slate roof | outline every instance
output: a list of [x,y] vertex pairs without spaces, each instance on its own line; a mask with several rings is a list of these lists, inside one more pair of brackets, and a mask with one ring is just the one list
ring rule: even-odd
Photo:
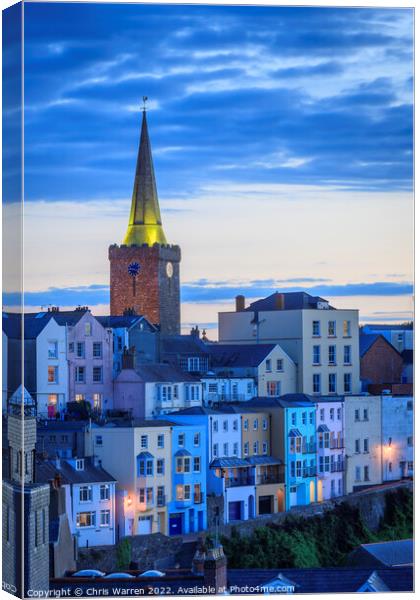
[[174,354],[197,355],[208,355],[209,351],[207,345],[199,338],[195,335],[173,335],[171,336],[161,336],[161,350],[162,354]]
[[[413,539],[406,539],[404,540],[392,541],[366,544],[362,544],[360,548],[372,555],[376,559],[381,562],[385,566],[413,565]],[[358,548],[354,551],[357,552]]]
[[94,465],[91,456],[84,458],[84,470],[77,470],[70,465],[65,459],[60,459],[58,467],[55,461],[39,461],[36,465],[36,477],[37,483],[46,483],[55,478],[58,472],[61,476],[63,484],[105,483],[117,481],[106,471],[102,467]]
[[275,348],[276,344],[222,344],[216,343],[208,346],[209,351],[213,367],[223,367],[227,368],[240,367],[255,367],[259,366],[269,353]]
[[224,468],[245,467],[250,467],[249,463],[244,459],[237,457],[224,457],[220,458],[215,458],[210,464],[210,468]]
[[378,577],[389,591],[413,591],[413,567],[387,568],[360,568],[350,567],[348,568],[333,568],[271,569],[228,569],[228,585],[242,588],[246,586],[253,587],[266,585],[274,580],[282,577],[296,585],[295,593],[332,593],[355,592],[373,576],[374,581],[383,589]]
[[[82,431],[89,426],[89,421],[83,421],[79,420],[75,421],[59,420],[49,420],[38,420],[37,424],[37,428],[39,432],[48,431],[54,432],[67,431]],[[91,425],[94,426],[94,424]]]
[[148,382],[200,382],[199,378],[188,373],[172,365],[165,363],[157,363],[155,364],[140,364],[136,366],[135,371],[143,381]]
[[208,407],[202,406],[195,406],[197,407],[192,407],[179,410],[171,413],[167,416],[169,417],[177,415],[214,415],[221,414],[219,410],[216,410]]
[[413,324],[411,321],[410,323],[392,324],[369,324],[367,323],[362,326],[368,328],[372,330],[376,330],[378,331],[383,330],[396,331],[409,330],[413,330]]
[[[262,311],[285,310],[308,309],[317,309],[317,302],[329,302],[320,296],[313,296],[305,292],[276,292],[269,296],[251,303],[249,307],[244,310],[249,311]],[[279,302],[282,296],[283,298],[283,308],[279,308]],[[330,309],[335,310],[331,306]]]
[[393,351],[399,354],[395,347],[380,333],[367,333],[359,332],[359,351],[360,357],[363,357],[366,353],[373,345],[377,340],[381,338]]
[[[59,326],[70,325],[75,325],[83,316],[89,310],[75,310],[71,311],[41,311],[37,313],[28,313],[24,314],[24,331],[25,339],[35,339],[53,317]],[[18,339],[22,336],[21,329],[21,315],[16,313],[3,313],[2,324],[3,330],[10,339]]]
[[97,433],[100,433],[101,428],[111,428],[116,427],[125,428],[140,427],[144,428],[157,427],[170,427],[174,426],[174,422],[168,420],[158,419],[140,419],[135,418],[131,419],[120,419],[111,420],[104,425],[97,427]]
[[148,326],[152,329],[156,331],[157,329],[154,325],[149,322],[144,316],[140,315],[122,315],[120,316],[99,316],[95,317],[97,320],[103,327],[115,329],[116,328],[124,328],[129,329],[142,321],[146,322]]

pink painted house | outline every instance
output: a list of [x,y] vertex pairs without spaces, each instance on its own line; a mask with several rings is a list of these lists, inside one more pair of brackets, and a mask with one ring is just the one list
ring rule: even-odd
[[[72,317],[66,322],[67,332],[67,351],[69,370],[69,401],[88,401],[96,412],[102,412],[113,407],[113,392],[112,371],[113,365],[112,330],[104,328],[88,309],[82,308],[72,312]],[[59,319],[63,319],[65,313],[60,313]]]

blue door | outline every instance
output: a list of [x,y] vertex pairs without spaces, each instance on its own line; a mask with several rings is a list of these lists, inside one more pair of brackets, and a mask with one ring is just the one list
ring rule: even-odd
[[232,501],[234,502],[229,502],[228,510],[229,516],[229,521],[241,520],[241,501]]
[[169,521],[169,534],[172,535],[181,535],[183,532],[182,521],[183,523],[183,514],[181,513],[172,513],[174,514],[170,514]]
[[198,531],[202,531],[204,528],[204,522],[203,515],[203,511],[198,511]]

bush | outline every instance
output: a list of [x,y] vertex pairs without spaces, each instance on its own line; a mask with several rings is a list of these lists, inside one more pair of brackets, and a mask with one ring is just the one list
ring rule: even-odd
[[233,528],[230,539],[224,536],[221,539],[230,568],[294,568],[339,566],[344,564],[349,553],[363,543],[411,538],[413,534],[413,495],[407,488],[402,488],[394,492],[388,493],[385,498],[386,505],[384,515],[378,531],[374,532],[367,527],[362,518],[359,509],[344,502],[320,516],[305,518],[289,514],[281,524],[272,524],[255,529],[251,535],[242,537],[237,528]]
[[124,539],[120,541],[117,547],[116,553],[117,557],[117,569],[128,569],[129,565],[131,561],[131,543],[128,538],[124,538]]

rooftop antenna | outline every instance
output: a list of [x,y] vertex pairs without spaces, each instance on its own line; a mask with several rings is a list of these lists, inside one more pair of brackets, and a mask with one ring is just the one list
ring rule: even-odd
[[146,104],[148,100],[148,97],[147,96],[143,96],[143,112],[146,112]]

